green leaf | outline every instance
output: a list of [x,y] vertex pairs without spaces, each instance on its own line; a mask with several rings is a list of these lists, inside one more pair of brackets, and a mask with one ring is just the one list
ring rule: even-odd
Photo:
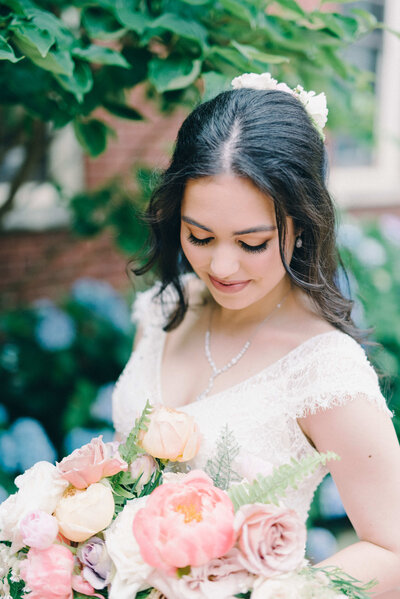
[[248,7],[240,0],[220,0],[221,5],[224,7],[227,12],[248,23],[253,27],[254,25],[254,19],[252,14]]
[[54,74],[55,77],[62,87],[74,95],[79,102],[82,102],[85,94],[91,90],[93,85],[93,79],[91,70],[88,64],[81,62],[76,62],[73,74],[70,76],[60,74],[60,75]]
[[194,6],[198,6],[206,4],[212,1],[210,0],[180,0],[183,2],[190,5]]
[[227,91],[231,89],[231,78],[224,75],[220,73],[214,71],[210,71],[202,75],[205,87],[205,91],[203,95],[203,101],[210,100],[223,91]]
[[29,42],[21,38],[16,38],[15,42],[20,51],[35,64],[43,69],[51,72],[55,74],[61,74],[67,76],[73,76],[74,67],[74,63],[69,52],[65,51],[59,51],[55,49],[51,50],[43,57],[36,47]]
[[185,566],[187,567],[182,567],[177,569],[177,577],[180,578],[181,578],[186,575],[189,575],[191,570],[191,566]]
[[229,489],[228,494],[231,499],[236,511],[243,505],[256,502],[277,504],[285,495],[288,487],[296,489],[299,482],[314,472],[318,466],[323,465],[329,460],[336,459],[340,459],[334,452],[328,452],[324,454],[319,453],[308,455],[299,461],[292,458],[290,463],[282,465],[274,469],[273,473],[269,476],[258,475],[252,483],[244,482],[233,486]]
[[138,111],[131,107],[114,101],[105,100],[102,105],[111,113],[121,118],[133,120],[137,121],[140,120],[144,120],[144,117]]
[[117,0],[115,7],[115,14],[119,22],[125,27],[141,35],[150,24],[152,20],[148,15],[135,10],[136,2],[129,0]]
[[[240,72],[246,72],[250,67],[249,61],[243,57],[243,54],[239,53],[237,49],[233,48],[213,46],[210,50],[207,57],[208,59],[214,55],[221,58],[232,65]],[[262,69],[258,67],[253,65],[252,72],[262,72]]]
[[101,121],[97,119],[92,119],[88,121],[83,121],[75,118],[74,123],[74,128],[77,139],[85,150],[87,152],[92,156],[97,156],[105,150],[107,143],[107,138],[110,128]]
[[232,45],[246,58],[250,61],[257,61],[267,65],[270,64],[280,64],[285,62],[289,62],[289,58],[283,56],[275,55],[263,52],[252,46],[248,45],[239,44],[238,42],[232,41]]
[[173,58],[161,59],[157,57],[152,59],[149,63],[149,79],[159,93],[172,90],[182,89],[187,87],[197,79],[201,71],[201,60],[197,59],[193,61],[186,59],[179,60]]
[[85,48],[74,48],[71,54],[89,62],[118,66],[128,68],[131,66],[127,61],[118,51],[102,46],[93,44]]
[[305,16],[305,12],[295,0],[277,0],[276,4],[281,8],[285,9],[293,13],[299,17],[301,17]]
[[53,14],[45,10],[34,8],[26,8],[26,14],[29,18],[31,23],[40,31],[46,31],[57,41],[58,49],[66,49],[74,40],[72,33],[67,29],[62,20],[58,18]]
[[81,22],[90,37],[99,40],[111,40],[120,38],[126,31],[126,27],[121,27],[121,25],[110,12],[99,7],[94,6],[90,6],[82,10]]
[[8,60],[13,63],[20,61],[23,57],[18,57],[16,56],[13,48],[8,44],[6,39],[2,36],[0,34],[0,60]]
[[182,37],[196,41],[203,47],[206,45],[208,33],[206,28],[199,23],[195,21],[185,19],[173,13],[165,13],[151,23],[151,28],[161,28],[172,32]]
[[40,30],[33,24],[29,22],[19,22],[10,26],[10,30],[13,32],[17,45],[22,49],[21,45],[24,49],[22,51],[27,54],[29,54],[31,49],[38,53],[42,58],[46,57],[51,47],[55,41],[55,37],[46,30]]

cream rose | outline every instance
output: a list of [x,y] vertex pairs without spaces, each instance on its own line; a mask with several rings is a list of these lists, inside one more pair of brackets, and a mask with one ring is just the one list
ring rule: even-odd
[[116,569],[116,573],[113,579],[111,588],[109,592],[109,599],[131,599],[138,591],[150,587],[145,581],[154,569],[143,561],[138,544],[133,534],[133,521],[138,510],[144,507],[147,501],[147,497],[141,497],[127,502],[124,508],[104,534],[108,553],[113,561]]
[[200,444],[200,435],[195,422],[193,418],[183,412],[174,410],[163,406],[157,406],[153,410],[150,416],[150,422],[148,426],[147,431],[143,432],[140,438],[140,445],[147,453],[156,458],[164,459],[173,461],[184,462],[190,460],[197,454]]
[[64,480],[57,470],[55,466],[48,462],[42,461],[37,463],[23,474],[19,476],[15,479],[15,483],[19,490],[4,501],[0,506],[0,540],[11,541],[13,553],[19,550],[24,546],[23,538],[19,526],[19,522],[29,513],[36,510],[41,510],[51,515],[54,511],[65,490],[68,486],[68,482]]
[[94,483],[84,490],[78,490],[72,487],[68,488],[60,500],[54,514],[58,521],[60,532],[68,539],[75,542],[82,542],[104,529],[111,523],[114,513],[115,506],[111,488],[101,483]]

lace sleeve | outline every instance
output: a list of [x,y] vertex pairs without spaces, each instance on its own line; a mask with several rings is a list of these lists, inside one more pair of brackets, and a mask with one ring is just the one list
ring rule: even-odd
[[143,292],[139,292],[136,296],[132,306],[131,319],[136,325],[141,327],[143,333],[146,333],[150,327],[163,325],[163,319],[161,301],[158,295],[157,296],[160,286],[158,283],[152,287]]
[[298,363],[287,380],[287,395],[289,399],[289,412],[292,417],[299,418],[330,408],[343,405],[354,399],[363,399],[373,404],[380,410],[393,417],[393,413],[389,410],[380,389],[378,377],[361,346],[349,336],[344,334],[322,336],[319,340]]

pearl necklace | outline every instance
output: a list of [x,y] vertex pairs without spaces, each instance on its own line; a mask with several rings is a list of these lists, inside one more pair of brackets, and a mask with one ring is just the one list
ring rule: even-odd
[[212,373],[209,379],[207,388],[200,394],[196,398],[197,401],[201,400],[207,396],[213,388],[215,379],[220,375],[232,368],[243,356],[249,348],[253,339],[258,331],[272,316],[276,310],[279,310],[284,303],[288,295],[288,293],[272,310],[256,327],[251,336],[243,346],[239,353],[235,356],[226,364],[220,368],[217,367],[212,357],[210,347],[212,311],[210,317],[210,323],[205,335],[205,355],[212,370]]

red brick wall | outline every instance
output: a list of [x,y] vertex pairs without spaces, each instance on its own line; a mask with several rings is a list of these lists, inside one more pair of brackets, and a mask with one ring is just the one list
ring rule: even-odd
[[[8,232],[0,235],[0,309],[21,305],[44,296],[56,299],[63,295],[76,279],[83,276],[88,276],[108,281],[118,290],[127,290],[130,284],[124,269],[128,258],[117,252],[109,235],[105,234],[100,237],[86,240],[76,237],[67,229],[42,232]],[[111,125],[117,131],[117,139],[110,139],[107,151],[96,159],[85,159],[86,184],[90,188],[98,187],[109,178],[117,174],[124,174],[129,177],[130,170],[135,163],[162,167],[166,165],[169,153],[180,125],[185,115],[181,110],[168,117],[159,115],[153,103],[146,100],[143,89],[139,87],[130,95],[130,103],[146,117],[145,121],[136,122],[113,118],[108,114],[101,112],[98,116]]]
[[84,240],[75,236],[69,230],[53,230],[46,232],[8,232],[0,236],[0,309],[12,308],[42,297],[48,297],[56,300],[66,293],[77,278],[86,276],[105,280],[121,291],[127,291],[131,286],[125,271],[127,259],[115,250],[109,235],[105,234],[92,240]]

